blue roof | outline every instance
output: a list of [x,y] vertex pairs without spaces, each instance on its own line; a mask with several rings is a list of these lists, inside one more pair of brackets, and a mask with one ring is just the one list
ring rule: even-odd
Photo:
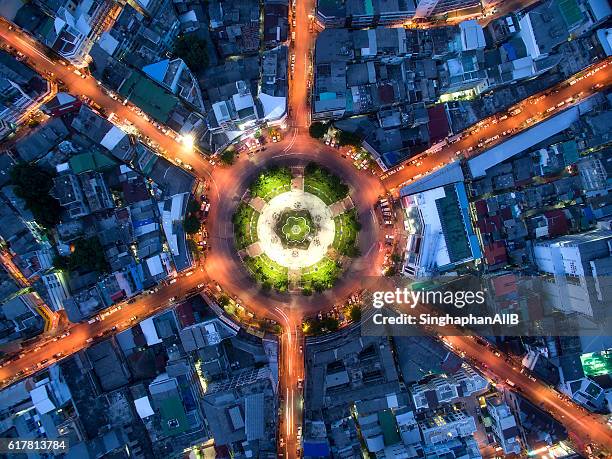
[[163,82],[164,78],[169,66],[169,59],[165,59],[165,60],[145,66],[142,69],[145,74],[151,78],[158,82]]
[[330,453],[329,448],[327,442],[305,441],[303,445],[303,454],[304,458],[319,458],[330,457]]
[[509,59],[512,60],[516,60],[517,58],[517,53],[515,48],[512,44],[508,43],[504,43],[502,46],[508,55]]

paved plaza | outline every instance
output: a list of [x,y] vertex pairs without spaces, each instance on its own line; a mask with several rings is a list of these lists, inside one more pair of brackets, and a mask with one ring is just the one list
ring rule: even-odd
[[[257,223],[257,232],[261,250],[274,261],[282,266],[295,270],[310,266],[321,260],[326,254],[334,239],[335,231],[335,225],[330,208],[318,197],[310,193],[295,189],[279,195],[270,200],[261,210],[261,214]],[[281,215],[289,209],[306,211],[310,214],[314,227],[310,229],[309,236],[311,240],[307,249],[286,247],[278,236],[274,229]]]

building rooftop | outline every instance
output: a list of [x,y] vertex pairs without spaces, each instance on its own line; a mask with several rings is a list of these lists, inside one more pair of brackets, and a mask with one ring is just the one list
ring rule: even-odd
[[163,123],[168,121],[171,113],[179,104],[178,99],[174,96],[148,78],[134,70],[129,77],[123,83],[118,91],[124,98],[127,98],[156,120]]

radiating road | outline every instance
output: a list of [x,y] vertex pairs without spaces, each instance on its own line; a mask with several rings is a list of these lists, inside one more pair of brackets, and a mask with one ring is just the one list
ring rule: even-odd
[[303,337],[300,330],[302,318],[297,309],[295,308],[287,314],[280,308],[276,308],[277,312],[282,316],[281,323],[284,329],[280,339],[280,359],[282,363],[279,367],[279,399],[281,399],[279,417],[278,443],[279,454],[286,458],[299,457],[298,448],[302,448],[298,436],[298,432],[303,421],[303,393],[299,381],[304,381],[303,344]]
[[[573,104],[577,103],[598,92],[607,89],[612,83],[612,58],[608,58],[588,68],[562,83],[541,93],[531,96],[512,107],[508,112],[500,113],[482,120],[476,125],[457,135],[458,140],[434,152],[432,147],[424,153],[410,159],[381,175],[385,187],[398,193],[399,188],[458,159],[458,154],[467,159],[478,155],[495,145],[507,140],[512,136],[529,128],[546,119],[558,114]],[[576,81],[572,86],[569,81]],[[590,75],[582,77],[592,71]]]
[[[480,345],[472,337],[462,336],[448,336],[443,339],[449,343],[455,351],[464,352],[466,357],[476,362],[476,366],[485,374],[493,379],[497,379],[500,384],[511,390],[517,390],[530,401],[549,413],[566,428],[573,437],[583,442],[579,447],[583,448],[589,443],[600,445],[612,453],[612,428],[607,424],[604,416],[590,413],[585,409],[570,401],[559,396],[559,392],[536,380],[529,379],[527,375],[520,373],[521,367],[520,362],[506,362],[503,353],[499,358],[490,347]],[[508,380],[513,383],[515,387],[509,387]]]
[[313,73],[311,58],[311,52],[313,49],[316,36],[314,32],[309,32],[309,17],[314,11],[315,4],[314,0],[289,0],[295,3],[295,12],[290,14],[292,23],[290,28],[291,32],[295,32],[295,40],[291,40],[290,50],[290,54],[295,55],[294,71],[291,70],[291,63],[289,70],[291,76],[289,82],[289,104],[291,117],[293,126],[297,126],[301,128],[309,127],[310,122],[310,107],[308,101],[308,81],[312,79],[311,71]]
[[[256,313],[274,318],[284,325],[284,332],[281,338],[280,391],[284,399],[281,416],[281,435],[284,439],[283,455],[288,458],[297,456],[297,430],[302,421],[301,391],[297,387],[297,382],[304,374],[301,334],[298,328],[304,313],[327,307],[353,289],[364,286],[360,279],[378,275],[380,256],[377,243],[378,231],[374,219],[370,223],[372,205],[385,188],[396,191],[400,186],[457,158],[458,152],[467,157],[479,153],[478,144],[509,130],[516,132],[556,112],[545,113],[562,102],[561,110],[567,106],[567,99],[575,96],[581,100],[610,85],[609,60],[592,67],[599,70],[581,79],[571,86],[567,83],[537,101],[535,96],[517,105],[521,112],[502,120],[503,115],[480,122],[477,133],[470,130],[458,136],[458,141],[433,154],[422,156],[390,171],[383,176],[382,186],[377,177],[352,169],[350,161],[341,159],[336,151],[310,139],[304,129],[309,123],[309,109],[306,99],[310,65],[309,54],[315,37],[308,31],[308,18],[313,2],[297,1],[295,46],[290,53],[296,53],[294,77],[290,84],[290,110],[295,128],[291,129],[280,143],[268,145],[267,151],[252,158],[242,156],[233,167],[214,169],[206,159],[175,140],[129,107],[110,97],[93,78],[76,76],[71,67],[61,65],[47,56],[43,46],[0,21],[0,38],[26,55],[29,64],[41,73],[61,79],[70,93],[86,95],[109,112],[115,113],[119,120],[126,120],[160,147],[162,153],[171,159],[178,158],[192,166],[199,177],[210,182],[211,190],[209,198],[213,204],[208,224],[212,249],[207,259],[205,269],[196,268],[192,276],[179,278],[175,283],[160,287],[159,291],[151,295],[141,295],[131,304],[124,304],[122,309],[95,323],[63,324],[69,334],[55,338],[42,337],[27,348],[19,358],[4,364],[0,370],[1,388],[66,356],[88,346],[90,339],[102,339],[162,311],[212,278],[245,301]],[[244,275],[243,269],[235,266],[235,255],[229,209],[236,205],[241,182],[265,163],[277,161],[314,159],[341,173],[353,187],[355,200],[365,227],[360,234],[360,245],[364,255],[350,271],[359,274],[343,280],[332,295],[319,297],[310,304],[303,297],[294,297],[289,301],[280,297],[264,296]],[[573,433],[604,445],[612,444],[608,428],[600,418],[588,415],[574,403],[561,402],[554,391],[528,379],[502,360],[467,337],[451,337],[448,342],[488,366],[484,371],[499,380],[511,379],[529,399],[548,410]],[[494,145],[499,139],[487,143],[487,147]]]
[[[89,339],[95,340],[110,336],[166,309],[176,302],[198,290],[198,285],[206,282],[208,278],[204,270],[196,268],[191,276],[182,276],[172,284],[161,286],[155,294],[143,294],[137,297],[132,304],[122,303],[121,309],[108,315],[104,320],[100,320],[93,323],[63,324],[66,328],[60,331],[56,337],[40,335],[39,339],[30,341],[28,347],[21,352],[15,359],[3,364],[0,370],[0,389],[30,374],[53,364],[58,360],[85,348],[90,345]],[[111,307],[100,314],[108,313]],[[61,335],[68,332],[66,336]]]
[[91,76],[80,76],[74,73],[74,67],[61,65],[58,59],[53,60],[48,57],[46,47],[35,40],[25,33],[21,33],[15,29],[9,31],[9,24],[0,18],[0,39],[12,46],[26,56],[28,64],[44,76],[63,83],[66,87],[68,92],[74,95],[85,95],[104,108],[108,114],[114,113],[119,121],[126,120],[145,136],[157,143],[167,157],[173,161],[176,156],[198,169],[198,174],[204,178],[209,178],[213,167],[199,154],[177,141],[171,136],[165,134],[150,121],[148,121],[133,110],[131,104],[123,105],[121,101],[111,98],[100,84]]

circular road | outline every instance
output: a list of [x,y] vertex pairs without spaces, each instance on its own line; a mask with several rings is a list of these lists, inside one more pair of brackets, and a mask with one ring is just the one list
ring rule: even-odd
[[[373,207],[384,189],[377,177],[366,171],[355,169],[350,159],[342,158],[338,151],[303,134],[295,137],[289,144],[285,142],[268,144],[267,149],[248,157],[244,152],[232,166],[217,168],[213,174],[214,180],[209,198],[212,203],[208,223],[209,242],[210,246],[205,267],[210,278],[218,283],[230,294],[261,316],[273,317],[275,308],[297,312],[304,316],[312,315],[343,301],[352,294],[379,278],[383,254],[380,248],[380,228],[373,211]],[[358,238],[358,242],[361,255],[351,260],[350,264],[333,288],[321,293],[315,293],[311,296],[262,290],[247,270],[241,261],[235,244],[232,217],[249,184],[264,170],[272,166],[304,166],[313,161],[339,176],[350,188],[349,192],[359,216],[361,227]]]

